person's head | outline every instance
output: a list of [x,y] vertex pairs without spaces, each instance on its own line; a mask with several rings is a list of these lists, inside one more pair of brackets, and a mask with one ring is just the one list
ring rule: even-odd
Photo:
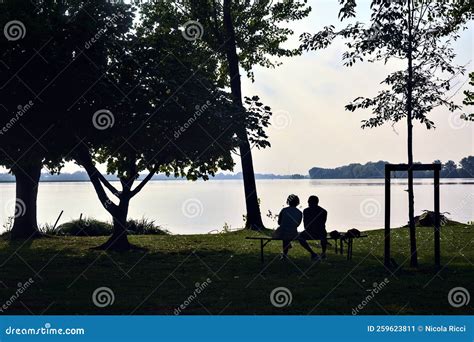
[[289,206],[294,207],[298,206],[300,203],[299,197],[296,195],[293,194],[289,195],[287,199],[287,203]]
[[318,206],[319,202],[319,198],[317,196],[313,195],[308,198],[308,206],[310,207],[314,207]]

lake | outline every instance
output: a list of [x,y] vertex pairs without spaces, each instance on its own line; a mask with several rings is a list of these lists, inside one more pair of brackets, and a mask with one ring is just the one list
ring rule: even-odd
[[[174,234],[206,233],[222,229],[225,224],[234,229],[242,227],[245,210],[242,180],[213,180],[208,182],[164,181],[152,181],[132,200],[129,218],[150,218]],[[276,222],[267,216],[268,211],[277,214],[285,204],[287,195],[291,193],[297,194],[301,200],[301,209],[305,207],[308,196],[314,194],[320,197],[320,205],[328,210],[328,230],[336,229],[342,231],[352,228],[367,230],[381,228],[384,224],[384,179],[358,180],[305,180],[256,180],[264,222],[269,227],[276,227]],[[39,224],[54,223],[60,211],[65,210],[59,224],[79,218],[81,213],[86,216],[110,221],[110,217],[100,204],[91,184],[87,182],[42,182],[39,189],[38,214]],[[472,221],[474,209],[474,179],[441,179],[441,212],[450,212],[449,218],[463,222]],[[408,215],[406,180],[392,180],[392,226],[396,227],[406,224]],[[415,211],[417,215],[424,209],[433,210],[433,182],[429,179],[415,179]],[[0,183],[0,226],[4,224],[9,216],[13,215],[12,206],[15,195],[15,183]]]

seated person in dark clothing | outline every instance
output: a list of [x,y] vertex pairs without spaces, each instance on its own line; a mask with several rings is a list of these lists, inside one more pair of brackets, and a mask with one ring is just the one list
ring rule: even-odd
[[304,209],[303,213],[304,231],[299,234],[298,239],[300,243],[307,251],[311,253],[311,257],[315,260],[319,259],[318,254],[313,251],[306,240],[310,240],[312,239],[321,241],[322,251],[321,259],[326,259],[327,239],[327,234],[325,225],[327,218],[327,211],[319,206],[319,200],[317,196],[310,196],[308,200],[308,208]]
[[300,224],[302,220],[302,215],[301,211],[297,207],[300,202],[298,196],[291,194],[293,195],[288,196],[287,202],[288,206],[282,209],[278,217],[278,222],[279,226],[274,232],[272,237],[284,240],[283,241],[283,250],[282,259],[287,259],[289,249],[291,248],[291,241],[298,237],[298,233],[297,228]]

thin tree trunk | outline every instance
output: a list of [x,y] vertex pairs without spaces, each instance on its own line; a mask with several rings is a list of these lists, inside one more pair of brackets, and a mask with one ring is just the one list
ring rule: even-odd
[[[78,164],[84,167],[89,176],[91,182],[102,205],[113,217],[113,231],[111,237],[103,244],[93,249],[103,250],[126,251],[132,249],[136,249],[136,247],[129,243],[127,235],[126,227],[129,205],[130,201],[133,196],[131,189],[133,181],[127,182],[121,179],[123,190],[120,194],[100,173],[94,165],[90,154],[87,148],[81,146],[76,152],[76,160]],[[115,196],[119,198],[119,204],[117,205],[110,200],[105,191],[102,184],[104,184]]]
[[[257,230],[264,228],[261,216],[257,193],[251,148],[245,127],[241,127],[237,132],[240,142],[240,153],[247,213],[246,226],[248,228]],[[225,44],[226,54],[228,63],[230,82],[234,103],[240,107],[243,107],[242,102],[241,82],[239,68],[239,61],[237,53],[234,27],[231,12],[231,0],[224,0],[224,25],[226,33]]]
[[129,243],[127,235],[127,228],[126,230],[128,212],[130,199],[128,195],[122,195],[120,199],[120,203],[117,207],[110,211],[113,217],[113,232],[109,239],[102,245],[97,247],[96,249],[103,250],[126,251],[131,249],[134,247]]
[[408,173],[408,190],[409,212],[410,249],[411,254],[410,261],[410,267],[418,267],[417,249],[416,242],[416,230],[414,216],[414,199],[413,168],[413,124],[412,120],[413,110],[413,62],[412,49],[413,45],[412,18],[412,0],[408,0],[408,28],[409,32],[408,39],[408,71],[407,94],[407,123],[408,133],[407,131],[408,164],[409,168]]
[[16,193],[15,214],[14,223],[11,232],[11,239],[27,239],[41,236],[38,228],[37,219],[37,198],[39,181],[42,167],[41,161],[36,161],[26,166],[16,167],[12,170],[16,179]]

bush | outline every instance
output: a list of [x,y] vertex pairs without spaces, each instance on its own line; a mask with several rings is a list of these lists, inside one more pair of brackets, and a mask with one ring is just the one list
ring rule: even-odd
[[169,232],[159,226],[156,226],[154,220],[149,220],[145,218],[141,218],[143,219],[137,220],[132,219],[127,222],[127,229],[129,234],[134,235],[169,235]]
[[65,223],[61,225],[54,231],[53,230],[53,235],[70,236],[106,236],[111,235],[112,231],[112,225],[109,223],[100,221],[93,219],[86,218],[81,220],[74,220],[70,222]]
[[[104,222],[93,219],[86,218],[81,220],[74,220],[61,225],[54,230],[48,229],[44,233],[52,235],[71,236],[108,236],[112,234],[112,224],[108,222]],[[127,232],[131,235],[168,235],[169,232],[156,225],[154,221],[143,218],[139,220],[132,219],[127,222]]]

